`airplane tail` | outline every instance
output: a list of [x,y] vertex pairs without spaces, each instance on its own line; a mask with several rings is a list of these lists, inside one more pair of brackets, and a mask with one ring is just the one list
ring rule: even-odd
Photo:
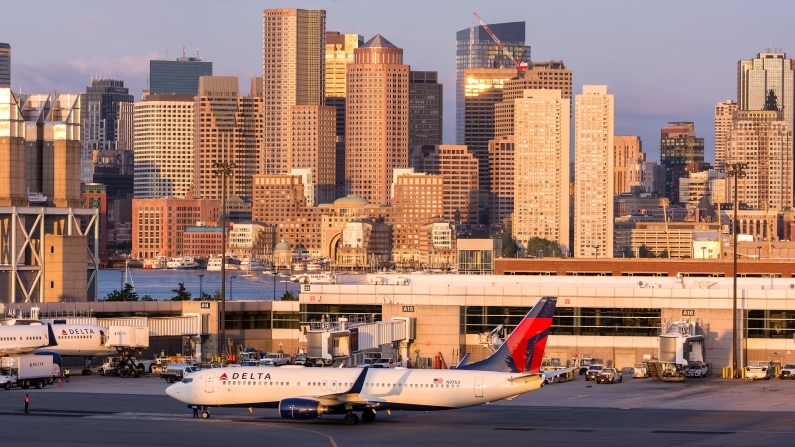
[[557,297],[542,297],[540,301],[534,306],[511,334],[494,354],[487,359],[467,365],[461,366],[457,369],[472,370],[477,370],[512,373],[535,374],[539,372],[557,301]]

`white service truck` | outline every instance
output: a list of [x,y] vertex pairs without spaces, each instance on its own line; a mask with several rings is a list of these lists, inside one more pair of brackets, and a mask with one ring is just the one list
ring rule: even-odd
[[53,359],[51,355],[23,355],[25,356],[4,357],[0,358],[0,387],[10,390],[13,387],[18,387],[26,389],[32,386],[38,389],[44,388],[47,384],[52,382],[54,370],[53,365]]

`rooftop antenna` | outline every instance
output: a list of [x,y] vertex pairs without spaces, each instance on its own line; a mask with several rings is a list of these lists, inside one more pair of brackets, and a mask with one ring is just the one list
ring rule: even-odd
[[182,48],[182,58],[184,59],[186,56],[186,50],[184,45]]
[[200,53],[200,49],[197,49],[197,59],[200,60],[201,60]]

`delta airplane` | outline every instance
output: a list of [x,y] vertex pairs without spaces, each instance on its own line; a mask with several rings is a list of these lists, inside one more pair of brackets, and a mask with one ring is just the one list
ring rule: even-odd
[[41,324],[34,324],[30,325],[0,325],[0,356],[7,356],[32,353],[36,348],[57,346],[57,342],[50,326]]
[[373,422],[377,411],[407,410],[424,411],[462,408],[515,397],[542,387],[547,378],[570,371],[566,369],[546,373],[539,371],[557,300],[555,297],[543,297],[524,318],[513,332],[492,356],[482,361],[448,370],[431,369],[311,368],[295,365],[265,368],[261,367],[245,367],[202,370],[167,388],[168,395],[191,406],[201,406],[204,420],[210,417],[209,407],[278,408],[281,417],[287,419],[314,419],[326,414],[344,414],[344,422],[349,425],[357,424],[359,418],[353,411],[362,411],[362,422]]
[[117,349],[112,346],[104,346],[108,338],[108,328],[96,325],[80,324],[54,324],[50,326],[57,342],[57,346],[39,348],[34,352],[42,354],[56,354],[62,357],[81,357],[85,359],[86,365],[82,371],[82,375],[90,375],[92,371],[88,368],[91,358],[119,355]]

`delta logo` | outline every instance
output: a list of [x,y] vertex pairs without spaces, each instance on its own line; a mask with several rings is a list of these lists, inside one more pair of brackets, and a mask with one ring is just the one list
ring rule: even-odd
[[62,335],[68,335],[66,331],[67,330],[62,330]]
[[223,373],[219,378],[219,380],[225,381],[227,380],[227,376],[226,373]]

